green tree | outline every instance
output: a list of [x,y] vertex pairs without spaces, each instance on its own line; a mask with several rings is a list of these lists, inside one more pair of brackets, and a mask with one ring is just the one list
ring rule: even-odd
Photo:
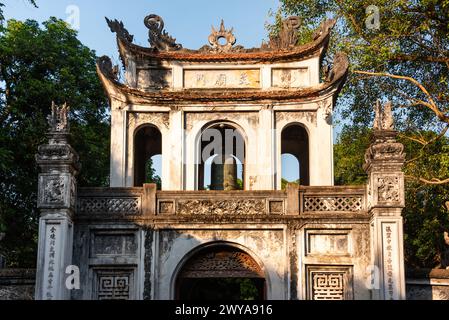
[[38,212],[36,208],[37,177],[38,171],[35,161],[36,148],[47,141],[45,134],[47,130],[46,116],[50,113],[52,100],[59,104],[67,102],[71,109],[70,116],[72,139],[71,144],[79,152],[82,168],[79,178],[79,186],[104,186],[108,184],[109,144],[109,122],[107,112],[107,100],[96,74],[96,53],[83,45],[77,38],[77,33],[64,22],[55,18],[51,18],[40,26],[36,21],[28,20],[24,22],[9,20],[5,26],[0,26],[0,115],[0,232],[6,232],[6,238],[0,242],[2,254],[6,256],[9,265],[26,267],[35,265]]
[[160,190],[161,190],[162,186],[162,182],[160,176],[156,175],[156,171],[154,168],[153,160],[150,158],[146,163],[146,176],[145,182],[148,183],[153,183],[157,185],[157,189]]
[[[441,255],[445,247],[443,236],[443,232],[449,228],[449,216],[445,207],[445,203],[449,197],[449,189],[444,185],[423,184],[415,180],[406,180],[406,207],[403,212],[404,222],[405,256],[408,267],[435,267],[441,263]],[[367,177],[362,168],[364,161],[364,153],[370,142],[371,130],[353,126],[345,126],[334,148],[335,162],[335,181],[337,185],[344,185],[365,184]],[[430,151],[434,156],[424,159],[420,158],[412,163],[414,165],[405,167],[405,174],[411,174],[411,171],[431,171],[426,173],[430,175],[442,175],[449,174],[449,139],[445,137],[432,144]],[[407,139],[401,139],[407,153],[412,157],[417,156],[419,152],[411,141]],[[430,139],[436,136],[432,131],[420,133]]]
[[[413,142],[416,149],[420,150],[419,156],[424,158],[430,155],[428,151],[432,143],[447,132],[449,125],[449,0],[394,0],[390,1],[382,0],[281,0],[281,10],[278,14],[290,15],[295,14],[304,19],[300,32],[300,42],[310,41],[311,30],[315,29],[321,21],[330,16],[338,19],[331,41],[330,56],[336,51],[345,51],[351,60],[351,72],[346,86],[339,99],[337,109],[345,122],[361,126],[368,126],[373,118],[373,104],[377,98],[393,100],[396,110],[397,128],[401,130],[401,136]],[[433,184],[449,182],[449,176],[428,176],[420,172],[411,172],[410,178]],[[420,135],[421,130],[431,130],[439,134],[428,141]],[[379,25],[375,24],[376,16],[372,8],[377,8],[379,13]],[[275,26],[269,30],[276,32]]]
[[[373,106],[376,98],[393,100],[395,108],[396,127],[400,132],[400,140],[406,147],[407,159],[405,168],[406,178],[406,207],[404,211],[406,257],[409,265],[433,267],[439,263],[443,242],[442,230],[448,230],[448,213],[443,203],[449,199],[448,147],[447,132],[449,128],[449,0],[373,0],[281,0],[281,9],[276,20],[277,25],[271,27],[270,32],[276,32],[282,15],[298,15],[304,19],[299,38],[302,42],[310,41],[309,33],[326,17],[337,18],[337,24],[332,36],[330,48],[330,57],[337,51],[346,51],[351,61],[351,71],[346,85],[338,101],[337,112],[347,126],[343,131],[335,150],[336,184],[362,183],[364,174],[360,167],[369,133],[364,127],[369,127],[373,118]],[[376,22],[376,8],[379,14]]]

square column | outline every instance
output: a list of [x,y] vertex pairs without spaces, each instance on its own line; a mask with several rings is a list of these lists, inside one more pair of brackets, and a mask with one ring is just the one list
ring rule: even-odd
[[39,146],[36,160],[41,170],[38,183],[38,207],[41,212],[39,227],[38,253],[35,296],[35,300],[70,300],[70,291],[66,284],[66,268],[72,264],[73,231],[73,224],[72,219],[76,202],[76,176],[79,170],[78,155],[68,143],[69,127],[67,120],[68,106],[58,107],[53,104],[52,113],[49,117],[50,130],[48,134],[49,144]]
[[391,106],[387,105],[384,112],[378,104],[372,143],[365,154],[365,163],[364,168],[368,175],[368,184],[367,188],[368,200],[368,209],[371,216],[371,231],[372,295],[373,300],[402,300],[406,299],[405,288],[404,256],[403,241],[403,220],[401,214],[405,205],[404,176],[402,169],[405,159],[404,146],[396,141],[397,132],[393,130],[393,125],[391,111]]

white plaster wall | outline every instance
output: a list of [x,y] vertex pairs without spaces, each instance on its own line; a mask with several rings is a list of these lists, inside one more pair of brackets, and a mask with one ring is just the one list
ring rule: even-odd
[[[275,152],[276,161],[275,165],[276,169],[276,189],[281,189],[282,168],[281,157],[281,151],[282,131],[291,124],[300,124],[305,128],[309,136],[309,164],[310,186],[330,186],[334,185],[333,163],[333,130],[332,123],[329,124],[320,101],[294,105],[288,107],[278,105],[274,107],[274,111],[285,115],[276,121],[276,132],[275,130],[276,140]],[[306,113],[312,113],[316,115],[312,119]]]
[[117,103],[112,100],[111,113],[111,146],[110,169],[110,187],[125,187],[126,167],[126,120],[125,111],[119,108]]
[[[352,271],[352,281],[350,289],[352,291],[354,300],[371,300],[371,294],[370,289],[367,285],[370,279],[371,266],[370,257],[371,256],[369,224],[345,224],[318,223],[314,224],[307,224],[300,230],[296,230],[296,247],[298,259],[297,289],[298,299],[303,300],[307,299],[307,280],[306,267],[311,266],[334,267],[350,267]],[[347,232],[348,236],[348,251],[345,255],[341,253],[337,254],[330,248],[326,248],[330,251],[326,254],[308,254],[306,248],[313,245],[309,243],[310,239],[307,235],[307,230],[312,230],[317,231],[325,235],[331,235],[336,232]],[[327,246],[327,243],[321,243],[322,246]]]
[[[276,230],[276,226],[262,227],[255,229],[242,229],[226,230],[225,226],[219,230],[215,229],[211,226],[198,225],[185,229],[161,230],[155,233],[155,237],[160,237],[160,241],[153,256],[159,258],[155,272],[153,276],[155,295],[155,300],[169,300],[174,298],[177,273],[182,268],[183,259],[193,250],[197,249],[206,244],[224,242],[235,244],[252,256],[255,260],[261,264],[266,276],[267,300],[284,300],[289,298],[289,287],[288,283],[289,273],[289,264],[288,260],[285,229],[281,227]],[[178,231],[177,237],[170,239],[168,232]],[[165,248],[162,253],[161,248]]]
[[[293,104],[289,103],[257,105],[218,105],[166,106],[136,105],[126,106],[112,98],[111,125],[111,154],[110,183],[111,187],[133,187],[133,138],[127,127],[127,112],[169,112],[169,128],[154,123],[162,133],[162,190],[196,190],[196,165],[198,154],[198,137],[202,128],[211,121],[219,119],[215,112],[227,113],[227,119],[235,123],[241,130],[246,139],[245,190],[264,190],[281,189],[281,133],[283,128],[293,121],[304,125],[309,133],[309,158],[310,186],[330,186],[334,184],[333,171],[333,149],[332,124],[328,122],[325,109],[332,103],[332,97],[328,95],[320,100]],[[315,57],[304,61],[261,65],[243,65],[244,68],[261,68],[260,76],[261,90],[272,90],[272,68],[308,68],[310,86],[319,85],[319,58]],[[184,84],[183,69],[242,69],[242,64],[186,64],[175,62],[164,66],[172,68],[173,90],[181,90]],[[276,123],[275,112],[299,111],[316,112],[316,122],[312,123],[304,117],[299,116],[295,119],[285,119]],[[211,113],[209,119],[204,118],[185,130],[185,112],[204,112]],[[251,111],[259,115],[256,123],[238,117],[238,111],[245,112]]]

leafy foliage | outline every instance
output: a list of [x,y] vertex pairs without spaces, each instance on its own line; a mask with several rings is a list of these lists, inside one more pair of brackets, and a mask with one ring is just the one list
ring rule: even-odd
[[38,170],[35,161],[35,155],[40,144],[46,143],[47,118],[52,100],[59,104],[67,102],[71,109],[70,116],[72,139],[71,143],[80,155],[82,168],[78,181],[80,186],[104,186],[108,184],[109,144],[109,123],[107,111],[107,100],[96,74],[96,54],[79,42],[76,31],[70,29],[64,21],[51,18],[41,26],[36,21],[28,20],[24,22],[9,20],[6,26],[0,27],[0,112],[0,232],[6,232],[6,238],[1,242],[1,253],[5,255],[10,266],[26,267],[35,265],[38,212],[36,208],[36,199]]
[[156,171],[153,165],[153,160],[150,158],[146,163],[146,178],[145,182],[148,183],[153,183],[157,185],[157,189],[160,190],[161,190],[162,186],[162,182],[160,176],[156,175]]
[[[434,267],[441,263],[441,255],[445,247],[443,236],[443,232],[449,228],[449,215],[445,207],[445,202],[449,197],[449,189],[443,185],[424,185],[412,180],[406,182],[406,207],[403,212],[404,222],[405,255],[408,267]],[[334,148],[335,160],[335,180],[337,185],[350,185],[366,183],[366,175],[362,168],[364,161],[364,153],[370,142],[371,130],[347,125],[343,130]],[[424,159],[414,162],[413,166],[406,167],[405,174],[410,174],[410,171],[419,171],[432,170],[431,174],[437,175],[444,175],[448,173],[449,167],[449,139],[445,138],[432,145],[431,154],[431,163]],[[402,139],[406,151],[411,158],[419,153],[409,139]],[[436,136],[431,132],[422,132],[427,135]]]
[[[445,185],[423,184],[418,181],[445,183],[449,178],[446,130],[449,126],[449,0],[359,0],[281,0],[282,7],[279,15],[299,15],[303,20],[302,32],[316,28],[321,21],[329,17],[338,18],[331,40],[330,57],[338,50],[347,53],[351,61],[351,72],[337,104],[337,112],[345,125],[335,149],[335,176],[337,184],[359,184],[364,182],[364,174],[361,168],[364,152],[369,140],[369,127],[374,115],[373,105],[376,99],[392,100],[395,107],[396,126],[408,154],[405,170],[407,176],[406,191],[407,206],[404,211],[405,223],[405,244],[408,263],[412,265],[432,267],[439,263],[443,242],[442,230],[448,228],[448,214],[443,205],[449,198],[449,186]],[[376,17],[370,9],[374,4],[379,10],[379,28],[368,28]],[[415,82],[402,78],[368,76],[359,71],[413,78]]]

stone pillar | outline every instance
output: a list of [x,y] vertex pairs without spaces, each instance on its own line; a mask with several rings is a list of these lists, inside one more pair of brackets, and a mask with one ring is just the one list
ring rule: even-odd
[[37,263],[36,286],[35,296],[36,300],[65,300],[70,299],[70,293],[65,284],[66,276],[65,272],[67,266],[71,265],[72,257],[73,227],[73,216],[76,200],[76,176],[79,170],[78,155],[68,143],[69,127],[67,116],[68,110],[67,106],[58,107],[53,104],[51,114],[48,118],[50,127],[48,135],[49,140],[48,144],[39,146],[36,159],[41,171],[38,182],[38,207],[41,213],[39,225],[38,258]]
[[393,125],[391,113],[391,104],[386,104],[384,112],[378,102],[376,113],[376,118],[374,128],[373,141],[365,155],[365,163],[364,168],[368,175],[368,207],[371,218],[370,224],[371,230],[372,282],[372,298],[383,300],[405,300],[405,284],[403,238],[403,220],[401,214],[405,204],[404,185],[404,176],[402,169],[405,159],[404,146],[396,141],[397,132],[393,130]]

